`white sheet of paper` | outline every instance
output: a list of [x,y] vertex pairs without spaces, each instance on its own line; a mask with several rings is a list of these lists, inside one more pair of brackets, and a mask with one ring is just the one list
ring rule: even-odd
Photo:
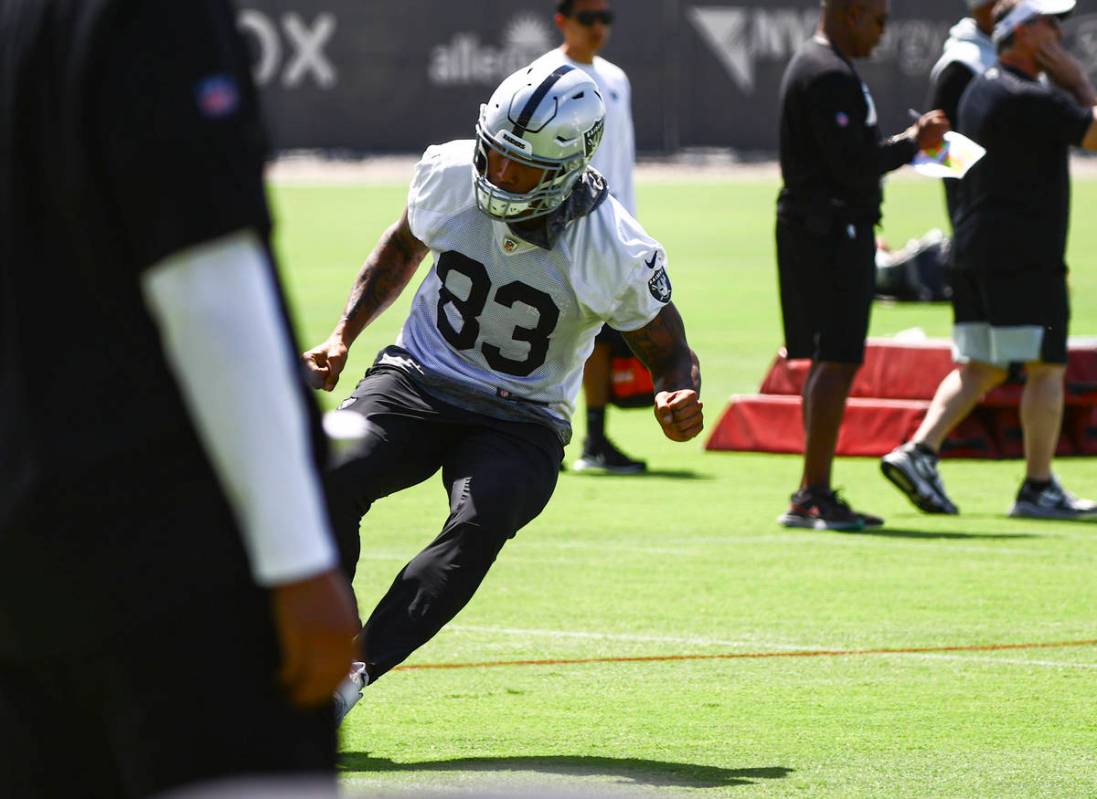
[[919,151],[912,164],[915,171],[928,177],[937,178],[950,178],[959,179],[964,177],[970,168],[985,156],[986,150],[975,142],[959,133],[951,131],[944,135],[944,142],[940,148],[931,152]]

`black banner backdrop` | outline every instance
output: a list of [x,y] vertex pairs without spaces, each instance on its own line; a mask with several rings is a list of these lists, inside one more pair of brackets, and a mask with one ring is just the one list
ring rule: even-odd
[[[376,153],[420,151],[431,143],[471,136],[480,105],[503,78],[559,43],[548,0],[239,0],[239,23],[253,51],[253,70],[262,90],[277,149],[318,149]],[[812,33],[818,20],[818,0],[769,0],[755,3],[714,0],[617,0],[618,20],[604,55],[625,69],[631,79],[638,150],[670,153],[684,148],[707,147],[763,152],[776,151],[777,97],[782,71],[800,43]],[[908,108],[922,109],[928,90],[928,75],[952,26],[965,12],[961,0],[892,0],[892,19],[886,39],[873,59],[858,66],[873,92],[885,131],[894,132],[908,125]],[[1081,0],[1067,28],[1067,43],[1097,78],[1097,0]]]

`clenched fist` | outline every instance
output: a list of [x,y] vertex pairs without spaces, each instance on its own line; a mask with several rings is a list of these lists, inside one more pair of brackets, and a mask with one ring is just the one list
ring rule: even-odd
[[673,441],[684,442],[696,437],[704,429],[703,414],[703,406],[696,391],[688,388],[671,392],[662,391],[656,394],[654,410],[656,417],[666,436]]
[[346,364],[348,348],[340,339],[332,338],[305,352],[302,357],[307,373],[308,384],[313,388],[325,390],[329,392],[333,391]]

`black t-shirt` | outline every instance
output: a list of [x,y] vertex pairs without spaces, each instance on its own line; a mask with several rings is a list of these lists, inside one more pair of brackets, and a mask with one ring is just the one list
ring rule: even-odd
[[[162,353],[157,330],[141,299],[140,273],[172,253],[244,228],[268,237],[270,225],[262,180],[266,146],[247,56],[229,4],[221,0],[4,0],[0,4],[0,482],[0,655],[7,645],[26,651],[86,635],[104,635],[195,590],[218,590],[247,578],[242,544],[233,528],[200,529],[169,539],[170,525],[154,521],[175,503],[216,506],[211,517],[223,518],[225,502]],[[133,516],[150,518],[147,527],[105,529],[128,505]],[[65,607],[87,618],[79,628],[49,629]]]
[[786,70],[781,89],[780,158],[784,185],[778,205],[780,217],[831,230],[836,222],[879,221],[882,199],[881,176],[913,160],[917,145],[906,139],[883,141],[878,126],[876,109],[869,90],[850,62],[827,43],[814,37],[801,47]]
[[955,227],[956,263],[960,268],[1006,272],[1026,270],[1063,271],[1070,212],[1069,148],[1082,142],[1094,118],[1092,109],[1081,106],[1058,88],[1046,86],[1001,63],[972,81],[960,102],[958,130],[987,149],[986,157],[973,167],[961,183]]
[[[967,87],[976,76],[972,68],[962,61],[954,61],[943,69],[932,87],[926,108],[943,110],[954,127],[958,124],[958,113],[960,100]],[[950,220],[955,220],[958,204],[959,180],[946,179],[942,181],[945,189],[948,212]]]

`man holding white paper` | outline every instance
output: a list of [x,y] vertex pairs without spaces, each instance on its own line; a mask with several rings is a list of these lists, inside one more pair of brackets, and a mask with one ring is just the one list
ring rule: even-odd
[[[959,130],[986,148],[986,155],[961,182],[955,218],[954,345],[957,367],[941,382],[927,415],[912,441],[883,458],[882,472],[924,512],[953,514],[959,512],[946,494],[937,469],[937,455],[948,433],[969,414],[983,395],[1006,379],[1010,363],[1024,363],[1028,374],[1021,409],[1027,475],[1009,515],[1022,517],[1068,519],[1097,517],[1097,504],[1070,496],[1055,480],[1050,467],[1059,439],[1063,411],[1069,306],[1065,258],[1070,206],[1069,150],[1072,145],[1097,150],[1097,94],[1080,64],[1062,48],[1060,22],[1073,8],[1076,0],[1000,0],[994,10],[998,63],[970,84],[959,105]],[[1043,72],[1051,85],[1038,81]]]

